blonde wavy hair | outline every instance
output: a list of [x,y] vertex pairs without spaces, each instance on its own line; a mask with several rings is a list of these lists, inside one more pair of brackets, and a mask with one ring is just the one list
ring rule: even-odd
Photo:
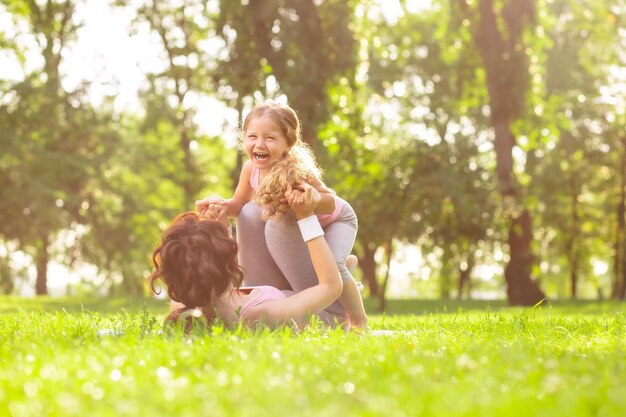
[[310,149],[302,144],[296,148],[292,148],[281,160],[276,163],[265,177],[260,185],[256,195],[256,202],[263,208],[262,217],[265,220],[282,217],[290,208],[284,195],[289,185],[295,188],[298,184],[309,183],[315,178],[321,177],[321,171],[312,156]]

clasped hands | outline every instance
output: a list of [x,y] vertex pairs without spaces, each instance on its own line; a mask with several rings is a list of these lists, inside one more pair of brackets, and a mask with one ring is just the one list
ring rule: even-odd
[[[289,185],[285,193],[285,199],[296,215],[299,220],[314,214],[315,209],[321,200],[321,196],[318,190],[307,183],[301,183],[293,186]],[[229,224],[228,219],[228,201],[218,195],[214,195],[195,202],[196,208],[200,215],[205,218],[215,220],[227,225]]]
[[196,209],[199,213],[201,217],[212,220],[215,220],[227,226],[229,225],[228,216],[228,202],[219,195],[214,195],[195,202]]

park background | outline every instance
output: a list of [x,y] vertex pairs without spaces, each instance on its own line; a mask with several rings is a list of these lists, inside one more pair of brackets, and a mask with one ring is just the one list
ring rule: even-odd
[[301,117],[305,141],[310,144],[325,172],[325,182],[354,206],[361,223],[354,252],[361,262],[355,274],[366,285],[365,295],[383,308],[386,298],[497,298],[515,305],[534,305],[546,299],[625,299],[626,266],[625,224],[626,146],[624,93],[626,89],[626,3],[622,0],[480,0],[346,1],[242,0],[110,1],[6,0],[0,1],[0,290],[3,294],[141,296],[150,265],[149,256],[166,224],[179,212],[192,209],[194,200],[214,193],[230,196],[244,158],[236,147],[239,121],[254,104],[268,99],[290,104]]
[[[0,0],[0,291],[0,346],[0,415],[13,417],[72,416],[294,416],[623,417],[626,406],[624,289],[625,285],[626,85],[626,0],[240,0]],[[369,329],[347,333],[315,324],[302,329],[212,325],[187,334],[162,327],[169,303],[143,292],[150,254],[170,219],[207,194],[230,195],[243,158],[236,148],[239,121],[254,104],[269,99],[290,104],[300,113],[307,140],[325,169],[325,181],[354,206],[361,224],[354,252],[361,258],[357,278],[365,282]]]

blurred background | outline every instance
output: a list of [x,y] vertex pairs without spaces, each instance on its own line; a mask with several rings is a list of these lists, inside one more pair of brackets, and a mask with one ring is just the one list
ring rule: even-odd
[[150,255],[163,229],[178,212],[193,209],[195,200],[214,193],[230,197],[243,161],[237,147],[239,122],[253,105],[269,99],[291,105],[299,114],[308,141],[325,171],[324,181],[354,206],[361,223],[354,252],[361,262],[355,276],[367,286],[364,294],[383,306],[388,298],[451,299],[502,299],[514,305],[533,305],[544,299],[624,299],[626,288],[626,28],[626,0],[240,0],[129,0],[0,0],[0,293],[19,295],[142,295],[144,278],[150,273]]

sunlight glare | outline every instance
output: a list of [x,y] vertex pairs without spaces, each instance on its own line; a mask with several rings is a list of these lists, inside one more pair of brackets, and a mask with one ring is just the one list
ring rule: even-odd
[[593,271],[595,276],[603,275],[607,273],[609,269],[609,265],[605,262],[600,260],[594,259],[591,262],[593,267]]

